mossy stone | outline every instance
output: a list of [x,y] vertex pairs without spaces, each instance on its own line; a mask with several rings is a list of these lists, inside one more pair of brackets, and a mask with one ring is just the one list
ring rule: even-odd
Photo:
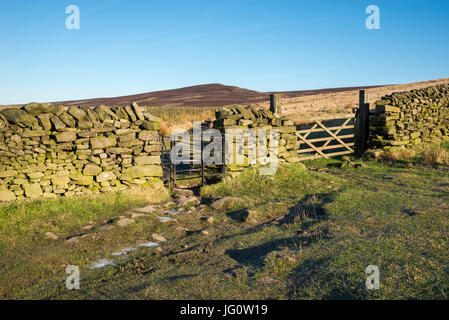
[[93,178],[92,176],[86,176],[78,172],[76,172],[71,174],[70,175],[70,179],[74,181],[74,184],[78,185],[87,186],[91,185],[94,183]]
[[37,103],[33,102],[26,105],[22,108],[25,110],[30,114],[34,116],[44,113],[51,113],[54,111],[55,107],[49,103],[41,104],[43,103]]
[[16,200],[16,195],[11,191],[0,191],[0,202],[7,202]]
[[70,178],[66,176],[57,176],[52,178],[51,181],[54,186],[63,187],[67,185],[70,181]]
[[87,176],[97,176],[102,170],[103,169],[99,166],[94,164],[86,164],[83,170],[83,174]]
[[114,138],[109,138],[101,136],[97,137],[95,137],[90,139],[91,147],[94,149],[104,149],[108,148],[115,147],[117,143],[117,140]]
[[43,192],[40,185],[36,183],[34,184],[29,184],[23,185],[23,190],[24,188],[25,195],[27,198],[36,199],[42,196]]
[[70,106],[67,112],[72,116],[79,121],[80,121],[87,117],[87,113],[77,107],[73,106],[71,108]]
[[152,131],[159,131],[160,129],[160,123],[155,121],[150,121],[146,120],[140,125],[141,129]]
[[56,134],[55,137],[58,142],[71,142],[76,140],[77,138],[76,132],[62,132]]
[[124,174],[120,177],[124,180],[130,180],[135,178],[150,177],[162,177],[162,168],[161,166],[153,165],[144,165],[140,166],[134,166],[129,168],[125,170]]
[[104,171],[97,175],[96,180],[99,183],[108,181],[113,180],[114,180],[117,178],[113,171]]

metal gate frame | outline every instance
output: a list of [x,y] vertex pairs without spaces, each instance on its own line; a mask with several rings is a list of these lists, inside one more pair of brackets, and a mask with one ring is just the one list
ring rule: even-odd
[[[204,161],[203,154],[204,147],[206,141],[201,140],[201,145],[200,150],[201,154],[199,168],[195,168],[193,157],[194,148],[192,142],[190,145],[191,158],[188,160],[189,164],[184,163],[180,164],[174,164],[171,160],[170,156],[170,152],[176,143],[170,139],[170,136],[161,136],[162,154],[162,162],[163,170],[168,173],[168,184],[173,188],[176,184],[177,178],[183,174],[188,173],[193,173],[198,172],[201,179],[201,186],[204,186],[206,183],[206,178],[209,177],[219,176],[226,177],[225,150],[225,143],[223,138],[222,153],[222,164],[206,166]],[[206,168],[221,165],[221,172],[217,173],[208,173]],[[169,148],[165,143],[168,138],[170,141]],[[187,168],[177,168],[177,166],[187,166]],[[189,178],[197,178],[195,176]],[[168,155],[168,159],[164,159],[167,157]]]

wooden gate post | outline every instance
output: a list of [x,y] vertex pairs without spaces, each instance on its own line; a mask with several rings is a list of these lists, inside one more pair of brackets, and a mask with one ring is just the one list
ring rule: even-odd
[[204,186],[205,184],[205,167],[203,155],[204,146],[204,142],[201,134],[201,186]]
[[224,129],[222,133],[222,170],[223,180],[226,176],[226,133],[225,135],[226,130]]
[[281,116],[281,109],[280,94],[276,93],[272,94],[270,94],[270,111],[274,114]]
[[357,120],[356,118],[357,124],[356,132],[357,136],[356,138],[357,146],[357,154],[360,155],[365,151],[367,147],[367,143],[369,135],[369,112],[368,93],[364,90],[360,90],[359,95],[359,109],[357,115]]
[[[171,168],[172,178],[172,188],[175,188],[176,186],[176,165],[172,160],[170,155],[170,163],[172,170]],[[173,140],[169,140],[171,141],[170,153],[174,146],[175,144]]]

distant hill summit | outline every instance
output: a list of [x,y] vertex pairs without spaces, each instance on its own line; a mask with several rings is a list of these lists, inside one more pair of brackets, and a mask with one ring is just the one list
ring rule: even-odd
[[[232,104],[249,104],[262,102],[266,102],[269,98],[270,92],[261,92],[237,87],[214,83],[212,84],[197,85],[183,88],[151,92],[139,94],[118,97],[89,99],[68,101],[62,101],[54,102],[54,104],[73,105],[81,105],[94,106],[102,104],[110,106],[124,106],[134,101],[138,102],[141,106],[175,106],[198,107],[219,107]],[[291,98],[324,93],[338,92],[354,90],[365,88],[372,88],[380,86],[372,86],[368,87],[358,87],[338,88],[298,91],[293,91],[279,92],[286,97]]]

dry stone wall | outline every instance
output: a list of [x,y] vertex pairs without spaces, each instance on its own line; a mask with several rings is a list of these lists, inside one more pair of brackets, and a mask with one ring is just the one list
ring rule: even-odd
[[394,147],[399,147],[418,144],[424,141],[430,141],[436,138],[449,137],[449,85],[446,84],[423,89],[389,95],[376,102],[376,113],[370,117],[370,147],[388,149]]
[[[279,133],[279,146],[278,150],[279,162],[295,163],[299,161],[297,154],[298,142],[296,134],[295,136],[296,128],[295,123],[290,119],[282,117],[265,109],[257,110],[251,107],[235,106],[221,108],[216,113],[216,120],[214,121],[213,126],[223,132],[227,129],[241,129],[245,131],[251,129],[262,129],[266,130],[268,144],[270,140],[270,130],[276,129]],[[245,144],[243,149],[234,151],[243,153],[244,157],[244,164],[235,164],[235,159],[231,159],[231,164],[227,164],[227,172],[231,175],[238,172],[251,165],[248,160],[247,156],[249,151],[256,148],[256,146]],[[269,154],[269,146],[267,146],[267,157]],[[232,148],[236,148],[236,142]]]
[[149,114],[135,103],[124,108],[112,108],[101,105],[95,108],[85,107],[66,107],[47,104],[31,103],[19,109],[8,109],[0,111],[0,201],[10,201],[31,198],[69,196],[122,190],[134,185],[143,185],[162,176],[160,135],[160,119]]

